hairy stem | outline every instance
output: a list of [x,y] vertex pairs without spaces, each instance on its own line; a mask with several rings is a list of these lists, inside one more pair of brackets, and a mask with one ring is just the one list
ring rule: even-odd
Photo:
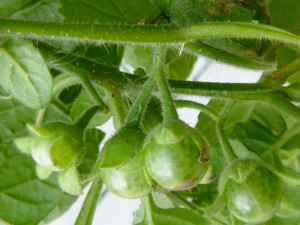
[[90,189],[84,201],[83,205],[79,214],[76,221],[75,225],[91,225],[93,220],[94,214],[97,204],[99,197],[100,196],[103,184],[99,175],[94,180]]
[[149,78],[141,88],[138,96],[135,101],[127,118],[126,119],[126,125],[131,124],[132,126],[136,126],[138,127],[139,125],[149,97],[155,85],[156,76],[160,71],[160,64],[159,66],[160,61],[159,54],[161,54],[161,52],[156,50],[153,54],[153,59],[154,69],[151,74]]
[[148,44],[166,44],[183,43],[192,40],[204,38],[226,38],[230,37],[235,38],[241,38],[264,39],[283,42],[283,43],[300,45],[300,37],[280,29],[271,26],[253,23],[233,22],[217,22],[201,23],[196,25],[192,25],[184,27],[162,26],[136,25],[137,26],[127,25],[107,25],[83,23],[84,24],[72,23],[51,23],[45,22],[23,21],[1,19],[0,36],[7,37],[17,37],[30,38],[36,40],[41,40],[45,39],[56,40],[56,39],[75,40],[79,42],[97,42],[101,43],[105,42],[114,43],[131,43],[144,45]]
[[196,55],[199,56],[199,55],[207,57],[218,62],[221,62],[236,66],[242,68],[246,69],[259,70],[269,69],[274,67],[276,66],[274,62],[267,62],[263,59],[257,57],[253,58],[248,56],[241,55],[230,52],[224,51],[218,48],[211,46],[200,41],[192,41],[194,42],[189,42],[184,45],[184,51],[190,54]]
[[164,59],[163,58],[165,53],[163,48],[161,48],[160,51],[160,55],[157,55],[157,68],[156,73],[157,71],[156,78],[159,89],[162,101],[163,108],[164,114],[164,120],[167,121],[174,120],[178,119],[178,115],[175,106],[167,81],[165,72],[163,67],[164,63]]
[[290,76],[291,76],[296,72],[300,70],[300,57],[298,57],[293,60],[289,62],[289,63],[278,69],[273,73],[266,78],[266,80],[262,81],[267,85],[271,87],[283,85]]
[[228,163],[229,164],[234,161],[237,157],[234,152],[228,140],[224,131],[223,125],[225,122],[235,103],[234,101],[227,101],[227,102],[222,112],[221,113],[220,118],[217,123],[216,126],[217,135],[221,145],[223,151]]

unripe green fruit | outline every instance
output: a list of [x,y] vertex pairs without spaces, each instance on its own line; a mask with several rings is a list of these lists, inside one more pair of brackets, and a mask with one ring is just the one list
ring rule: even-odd
[[231,212],[239,219],[245,222],[250,223],[262,223],[267,221],[273,217],[276,213],[279,207],[281,200],[281,192],[278,180],[270,171],[263,167],[257,167],[254,171],[247,176],[245,180],[239,183],[232,179],[228,180],[224,191],[225,203]]
[[102,180],[108,189],[113,193],[121,197],[130,199],[143,197],[151,193],[152,187],[147,181],[144,169],[144,160],[141,152],[145,137],[145,134],[140,129],[125,127],[120,130],[120,131],[107,141],[102,150],[100,156],[100,172]]
[[209,163],[201,163],[201,151],[195,141],[194,137],[190,132],[192,128],[181,121],[170,122],[162,125],[151,134],[145,145],[145,159],[146,167],[153,180],[163,187],[170,190],[185,190],[194,186],[199,183],[206,173],[209,166]]

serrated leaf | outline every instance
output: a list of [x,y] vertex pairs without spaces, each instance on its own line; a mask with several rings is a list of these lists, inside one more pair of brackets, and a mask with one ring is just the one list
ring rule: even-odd
[[11,39],[4,43],[0,48],[0,69],[1,73],[0,80],[0,85],[9,93],[25,105],[32,108],[43,108],[48,105],[52,95],[52,78],[45,64],[43,59],[38,50],[34,47],[30,41],[18,39]]
[[154,21],[156,21],[160,14],[159,10],[155,7],[147,0],[131,0],[127,1],[119,0],[94,1],[84,0],[77,0],[73,1],[65,0],[61,0],[62,7],[58,11],[65,17],[65,21],[72,22],[76,21],[87,22],[94,22],[96,21],[103,24],[108,23],[148,23]]
[[0,171],[1,169],[0,178],[1,181],[0,186],[0,218],[12,224],[22,224],[35,225],[51,211],[61,199],[62,193],[57,183],[57,176],[52,176],[46,180],[41,181],[35,174],[35,164],[31,158],[21,153],[11,144],[2,144],[0,146]]

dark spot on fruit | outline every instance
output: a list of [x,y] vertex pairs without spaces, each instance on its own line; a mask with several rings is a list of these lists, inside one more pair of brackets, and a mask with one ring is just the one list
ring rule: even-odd
[[112,98],[114,98],[114,94],[113,93],[111,94]]

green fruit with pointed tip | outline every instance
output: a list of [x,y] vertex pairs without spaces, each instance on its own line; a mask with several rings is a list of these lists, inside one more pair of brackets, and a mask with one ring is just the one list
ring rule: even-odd
[[273,217],[276,213],[280,205],[281,199],[281,192],[278,180],[269,170],[263,167],[259,166],[251,173],[240,183],[232,179],[228,180],[224,191],[225,203],[231,212],[239,219],[245,222],[250,223],[262,223],[267,221]]
[[180,120],[166,123],[160,126],[149,136],[145,145],[145,162],[147,170],[152,178],[154,180],[163,187],[169,190],[186,190],[198,184],[205,175],[209,167],[209,163],[206,163],[209,159],[206,154],[206,150],[200,147],[196,140],[198,135],[200,138],[200,134]]
[[144,143],[145,135],[140,129],[128,127],[124,127],[110,139],[105,144],[100,154],[100,172],[103,182],[110,191],[116,195],[124,198],[133,199],[144,197],[149,194],[152,190],[151,186],[147,181],[146,175],[144,169],[144,159],[141,151]]

